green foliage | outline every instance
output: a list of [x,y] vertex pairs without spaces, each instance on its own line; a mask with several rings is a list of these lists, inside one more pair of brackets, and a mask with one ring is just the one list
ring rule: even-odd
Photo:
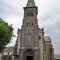
[[14,60],[21,60],[19,58],[15,57],[14,56]]
[[20,57],[16,57],[15,55],[14,60],[24,60]]
[[12,25],[7,25],[9,24],[4,21],[2,21],[4,20],[0,18],[0,52],[4,49],[7,44],[10,43],[11,39],[13,35],[13,29]]

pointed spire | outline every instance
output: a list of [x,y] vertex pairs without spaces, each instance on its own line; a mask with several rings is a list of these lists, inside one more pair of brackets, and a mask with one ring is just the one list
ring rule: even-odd
[[28,0],[26,8],[27,7],[35,7],[35,3],[34,0]]

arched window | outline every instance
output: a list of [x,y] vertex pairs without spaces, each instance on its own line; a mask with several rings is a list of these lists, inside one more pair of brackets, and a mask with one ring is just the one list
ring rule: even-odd
[[33,16],[33,10],[31,10],[31,16]]
[[9,56],[9,51],[8,54]]
[[28,35],[29,41],[31,41],[32,37],[30,34]]
[[41,36],[39,36],[39,41],[41,38]]
[[32,25],[33,27],[33,22]]
[[28,10],[27,12],[27,16],[30,16],[30,11]]
[[27,25],[28,27],[28,22]]

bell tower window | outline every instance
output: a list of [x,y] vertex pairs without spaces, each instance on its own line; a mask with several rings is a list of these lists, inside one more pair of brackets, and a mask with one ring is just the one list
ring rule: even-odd
[[27,16],[30,16],[30,11],[28,10],[27,12]]
[[31,16],[33,16],[33,10],[31,10]]

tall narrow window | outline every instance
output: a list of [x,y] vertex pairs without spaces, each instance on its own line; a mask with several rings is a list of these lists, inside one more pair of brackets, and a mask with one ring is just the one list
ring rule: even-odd
[[39,41],[41,38],[41,36],[39,36]]
[[6,60],[6,56],[5,57],[4,55],[3,60]]
[[28,10],[27,12],[27,16],[30,16],[30,11]]
[[28,27],[28,22],[27,25]]
[[31,16],[33,16],[33,10],[31,10]]
[[8,60],[12,60],[12,56],[9,56]]
[[28,36],[29,40],[30,42],[31,40],[31,35]]
[[8,54],[9,56],[9,51]]
[[21,36],[20,39],[21,41]]
[[33,27],[33,22],[32,25]]

